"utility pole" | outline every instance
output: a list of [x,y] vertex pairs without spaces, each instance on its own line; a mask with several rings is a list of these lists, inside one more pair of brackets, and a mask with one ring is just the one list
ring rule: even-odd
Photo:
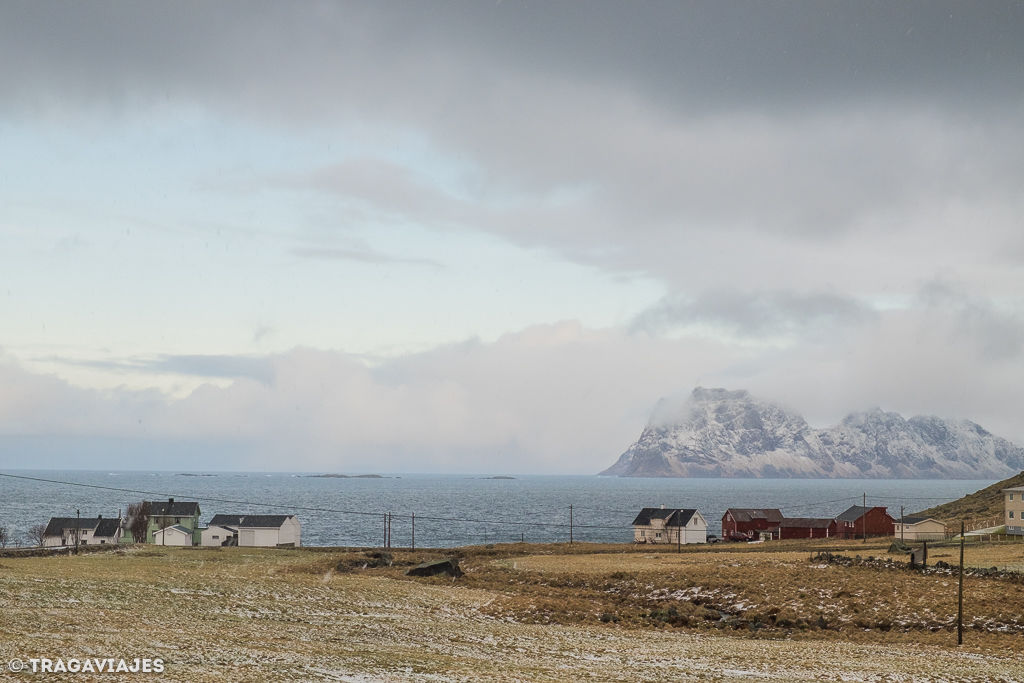
[[682,532],[681,517],[679,511],[677,511],[677,553],[681,553],[681,538]]
[[77,555],[79,551],[79,541],[81,532],[80,519],[80,509],[76,509],[76,519],[75,544],[75,554]]
[[904,530],[905,526],[904,517],[904,507],[905,506],[901,505],[901,514],[900,518],[901,530],[900,540],[902,544],[904,540]]
[[573,506],[574,505],[570,504],[570,523],[569,527],[570,533],[570,545],[574,544],[573,543]]
[[867,539],[866,530],[866,518],[867,514],[866,497],[866,491],[863,494],[863,504],[864,512],[862,518],[862,531],[863,541],[865,544]]
[[387,548],[388,539],[387,536],[387,528],[388,526],[387,513],[383,513],[383,540],[382,547]]
[[391,549],[391,522],[392,516],[391,512],[387,512],[387,527],[386,531],[387,539],[387,548]]
[[963,639],[963,576],[964,552],[965,532],[964,523],[962,520],[961,527],[960,562],[959,567],[958,594],[957,640],[957,645],[962,645]]
[[411,526],[412,530],[411,535],[411,549],[415,551],[415,515],[414,511],[411,515]]

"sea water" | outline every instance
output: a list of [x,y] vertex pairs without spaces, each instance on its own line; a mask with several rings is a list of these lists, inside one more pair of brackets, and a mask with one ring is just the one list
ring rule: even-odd
[[720,534],[722,513],[729,507],[773,507],[792,517],[834,517],[853,504],[883,505],[897,519],[902,505],[907,515],[992,485],[992,480],[869,480],[625,478],[586,476],[517,476],[511,479],[466,475],[403,474],[371,478],[329,478],[300,473],[225,472],[196,474],[184,472],[1,470],[7,474],[36,479],[0,477],[0,526],[7,526],[10,538],[25,544],[30,526],[46,523],[50,517],[97,517],[115,517],[131,503],[143,500],[199,501],[202,525],[217,513],[296,514],[302,525],[302,544],[325,546],[381,546],[390,523],[391,547],[407,547],[415,540],[416,547],[441,547],[504,542],[561,542],[570,540],[592,542],[631,542],[631,522],[642,507],[697,508],[708,521],[709,533]]

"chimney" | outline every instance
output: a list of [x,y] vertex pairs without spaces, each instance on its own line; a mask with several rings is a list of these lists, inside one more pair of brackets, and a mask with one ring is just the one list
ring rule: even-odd
[[102,520],[102,514],[99,514],[98,517],[99,520]]
[[665,509],[665,505],[663,504],[661,504],[660,507],[660,509]]
[[[172,508],[174,504],[174,500],[171,496],[168,500],[168,508]],[[170,513],[170,510],[168,510],[168,513]]]

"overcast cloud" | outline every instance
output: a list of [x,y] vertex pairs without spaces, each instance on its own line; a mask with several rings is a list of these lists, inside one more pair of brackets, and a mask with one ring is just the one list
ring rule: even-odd
[[95,436],[247,444],[232,466],[268,467],[284,452],[303,468],[591,472],[604,468],[635,438],[657,400],[705,384],[749,389],[827,424],[867,406],[968,418],[1021,443],[1024,216],[1024,6],[1016,2],[910,2],[894,5],[839,2],[531,3],[494,3],[17,3],[0,8],[0,62],[18,67],[0,70],[0,203],[1,358],[0,433],[12,436]]

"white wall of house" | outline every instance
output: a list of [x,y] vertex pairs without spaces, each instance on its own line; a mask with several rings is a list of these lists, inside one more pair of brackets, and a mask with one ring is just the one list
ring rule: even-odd
[[[73,527],[63,529],[61,535],[48,535],[43,538],[43,547],[58,547],[66,545],[70,546],[75,545],[75,529]],[[91,530],[83,528],[81,537],[80,544],[88,544],[92,542]]]
[[175,546],[193,546],[191,532],[183,531],[174,527],[169,527],[154,532],[154,545]]
[[238,546],[243,547],[274,547],[284,544],[293,544],[297,546],[301,546],[301,525],[296,517],[290,517],[279,527],[247,528],[243,527],[238,529]]
[[687,524],[683,529],[681,544],[707,543],[707,530],[708,526],[707,522],[699,512],[695,512]]
[[225,527],[217,525],[211,525],[201,531],[201,545],[205,547],[217,547],[222,546],[225,540],[233,537],[233,531]]
[[62,538],[61,536],[54,535],[50,536],[45,536],[43,540],[43,547],[58,547],[65,544],[62,542],[66,539],[73,543],[73,535]]
[[685,527],[681,530],[675,526],[665,527],[664,520],[660,519],[651,519],[651,526],[634,526],[634,542],[643,543],[691,544],[707,542],[707,522],[699,512],[695,512]]
[[904,525],[897,521],[895,525],[895,538],[910,541],[933,540],[941,540],[946,538],[946,529],[944,524],[937,520],[928,519],[915,524],[908,523]]
[[275,547],[279,544],[280,528],[239,528],[239,546],[250,547]]
[[301,525],[297,517],[290,517],[281,525],[278,544],[293,544],[297,547],[301,546]]

